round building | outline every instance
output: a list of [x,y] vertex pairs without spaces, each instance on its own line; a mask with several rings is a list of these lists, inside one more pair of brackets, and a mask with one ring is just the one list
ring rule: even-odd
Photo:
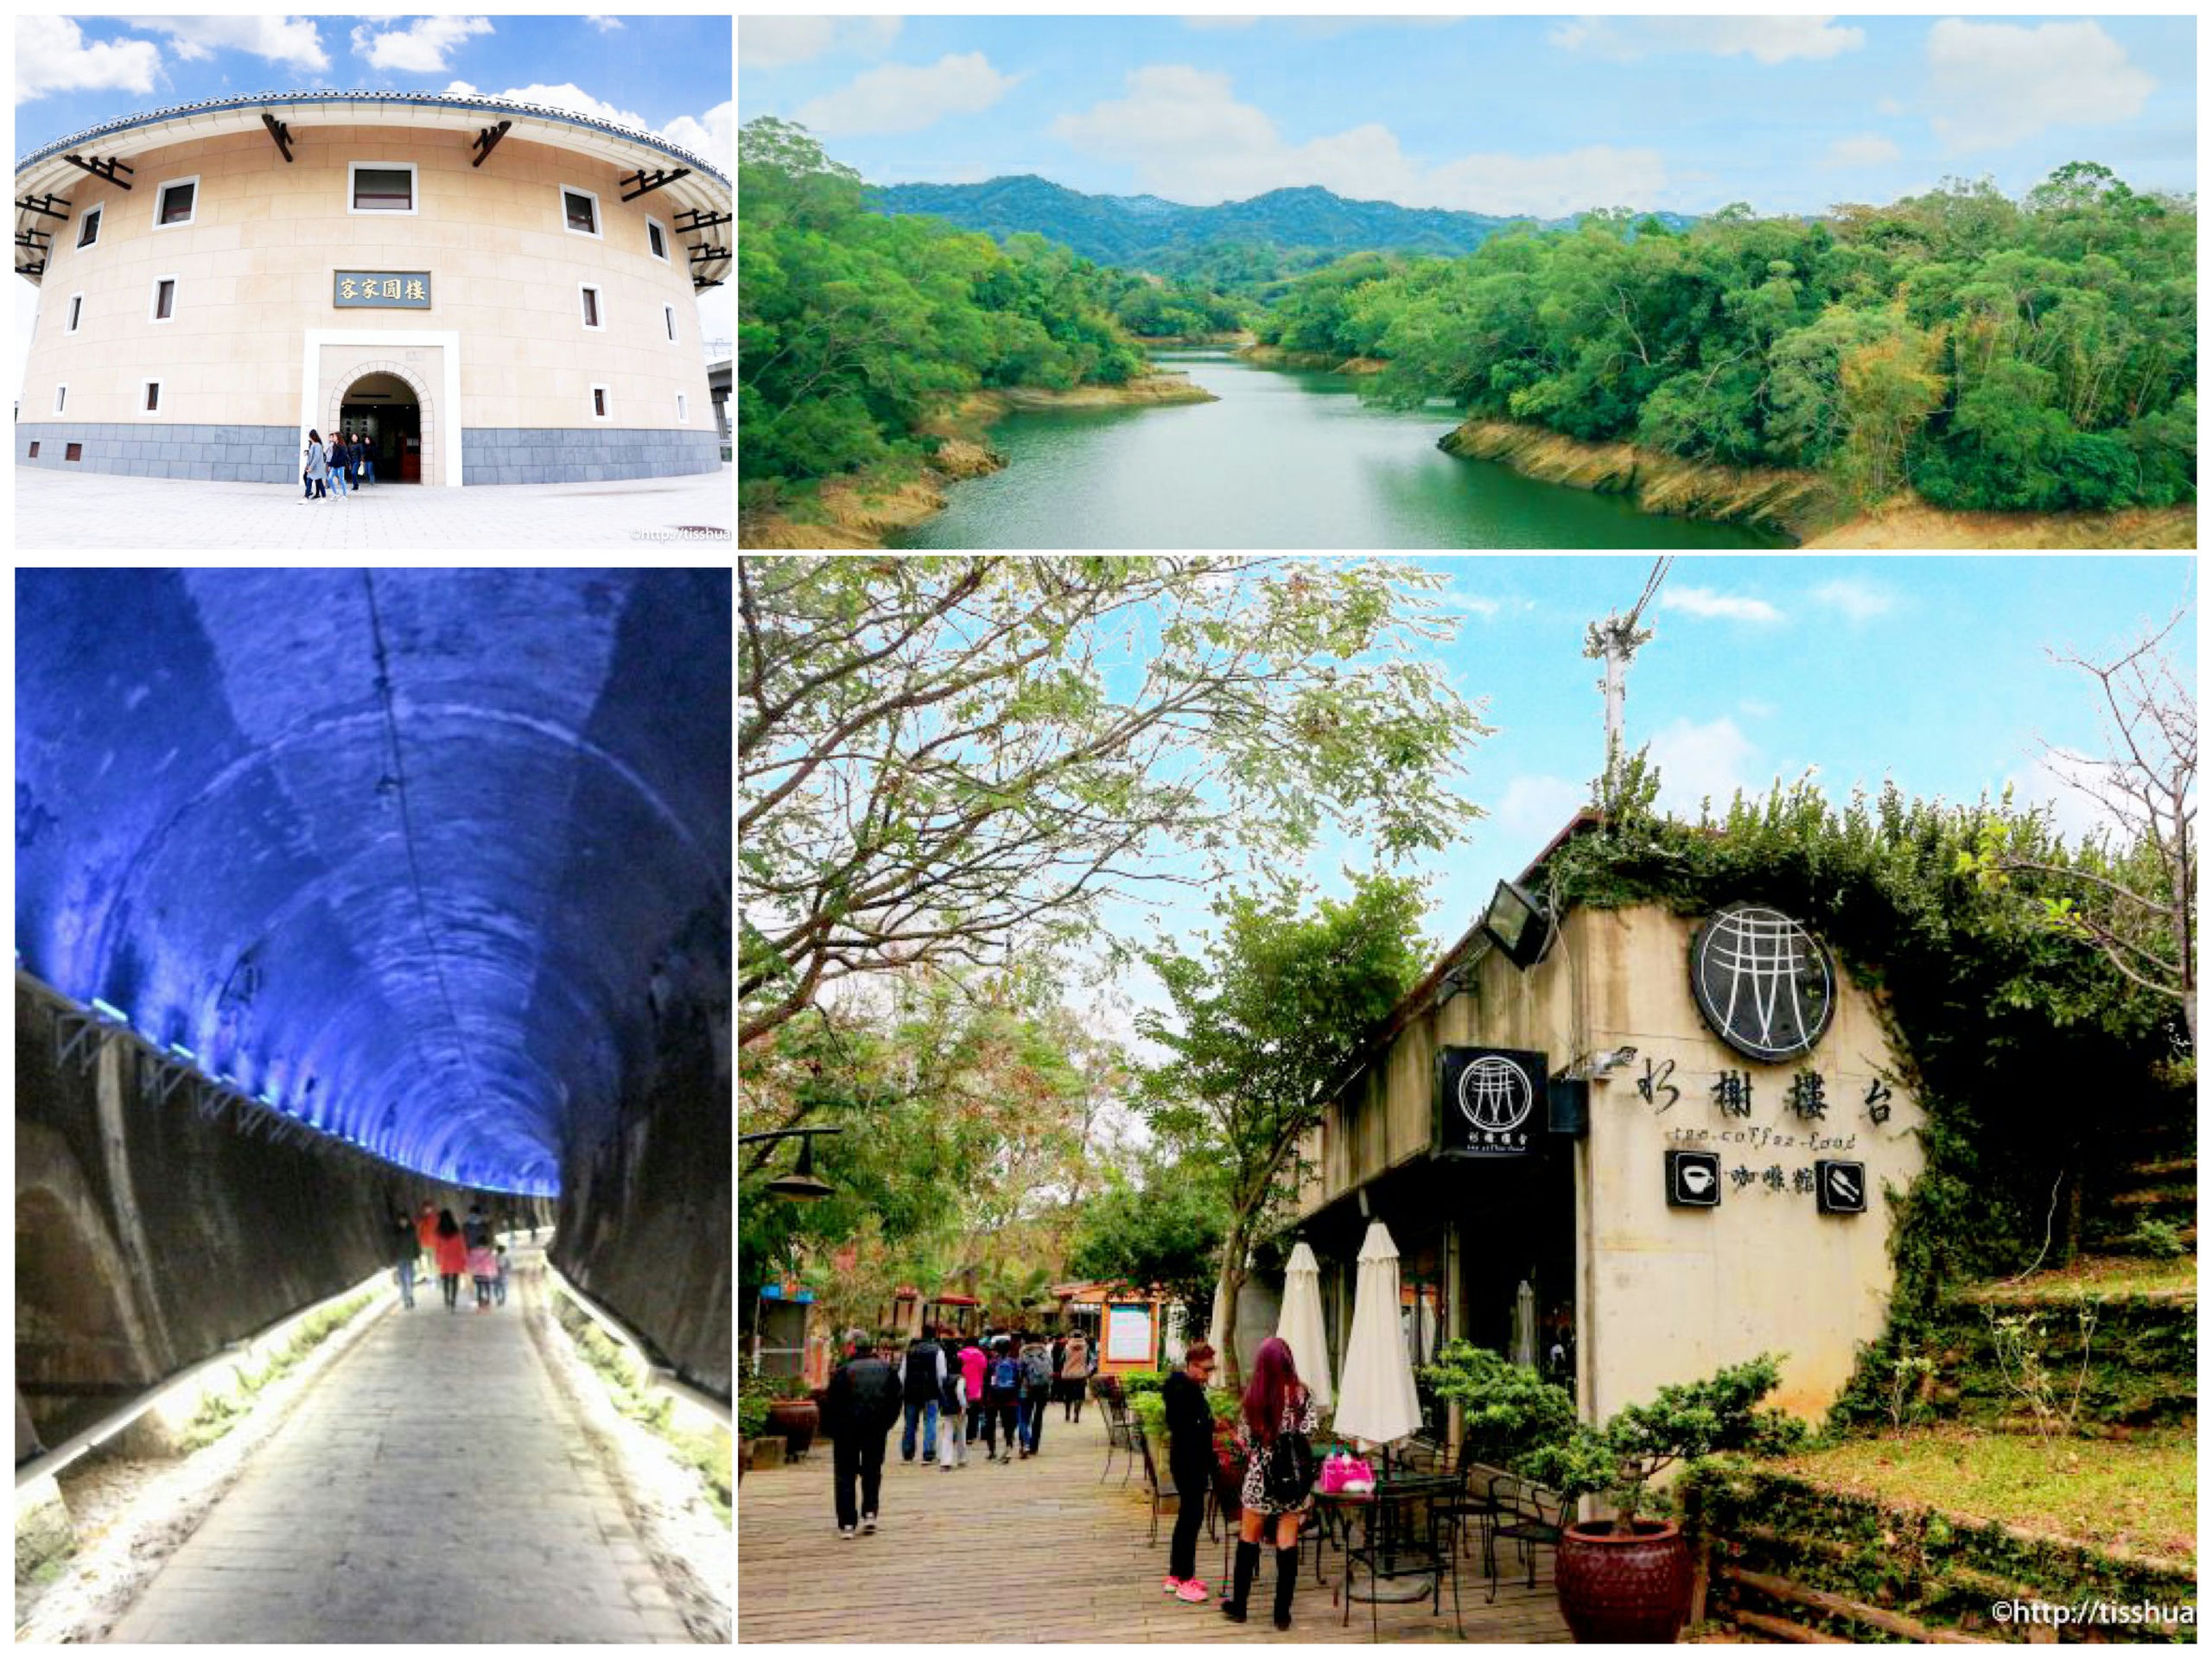
[[16,270],[41,290],[15,428],[18,464],[145,476],[297,483],[309,429],[365,434],[378,480],[446,486],[632,479],[713,472],[722,465],[696,296],[726,279],[733,255],[731,183],[710,164],[655,135],[558,109],[467,95],[315,91],[222,99],[120,119],[37,149],[16,168]]

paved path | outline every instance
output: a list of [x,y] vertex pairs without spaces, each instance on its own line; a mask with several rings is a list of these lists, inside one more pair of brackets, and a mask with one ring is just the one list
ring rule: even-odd
[[524,1329],[519,1296],[493,1313],[446,1313],[434,1283],[412,1312],[395,1307],[315,1387],[106,1638],[111,1642],[511,1643],[688,1641],[684,1628]]
[[[624,548],[645,556],[719,551],[728,547],[734,517],[734,469],[677,478],[543,486],[471,486],[458,490],[385,483],[339,499],[302,503],[298,486],[70,474],[19,463],[16,467],[16,546],[19,552],[75,552],[89,549],[330,552],[353,555],[436,550]],[[676,534],[683,526],[710,527],[715,537]]]
[[[836,1531],[827,1442],[798,1464],[745,1475],[737,1495],[739,1557],[738,1638],[742,1643],[791,1642],[1370,1642],[1369,1606],[1355,1605],[1348,1629],[1327,1586],[1316,1585],[1308,1547],[1288,1633],[1271,1624],[1274,1564],[1264,1555],[1249,1621],[1239,1627],[1207,1605],[1185,1605],[1160,1592],[1173,1516],[1162,1515],[1158,1545],[1147,1546],[1149,1519],[1141,1465],[1125,1489],[1120,1453],[1103,1486],[1104,1433],[1094,1406],[1078,1426],[1065,1424],[1054,1407],[1039,1459],[996,1465],[976,1461],[952,1473],[899,1461],[898,1429],[891,1433],[878,1534],[842,1541]],[[1486,1606],[1478,1556],[1462,1561],[1459,1586],[1467,1640],[1484,1643],[1567,1642],[1543,1550],[1536,1591],[1503,1586],[1496,1606]],[[1427,1601],[1381,1607],[1382,1638],[1389,1642],[1456,1640],[1448,1580],[1439,1619]],[[1222,1546],[1201,1534],[1199,1572],[1218,1592]],[[1332,1586],[1340,1577],[1341,1556],[1325,1558]]]

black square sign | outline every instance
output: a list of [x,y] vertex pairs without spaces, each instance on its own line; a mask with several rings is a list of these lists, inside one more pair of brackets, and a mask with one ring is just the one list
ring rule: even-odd
[[1719,1154],[1692,1151],[1670,1150],[1666,1153],[1668,1203],[1676,1207],[1717,1207],[1720,1201],[1722,1182]]
[[1867,1207],[1864,1163],[1831,1160],[1815,1160],[1815,1187],[1818,1211],[1823,1214],[1862,1214]]

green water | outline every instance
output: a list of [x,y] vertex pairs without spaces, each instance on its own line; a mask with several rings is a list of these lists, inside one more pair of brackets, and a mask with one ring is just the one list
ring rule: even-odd
[[1621,499],[1526,480],[1502,465],[1447,456],[1435,443],[1455,423],[1446,410],[1389,411],[1362,405],[1354,376],[1256,368],[1221,351],[1157,353],[1218,397],[1218,403],[1162,407],[1016,413],[991,429],[991,441],[1010,461],[1004,471],[951,486],[948,510],[887,543],[900,548],[1736,549],[1789,546],[1788,539],[1744,528],[1642,513]]

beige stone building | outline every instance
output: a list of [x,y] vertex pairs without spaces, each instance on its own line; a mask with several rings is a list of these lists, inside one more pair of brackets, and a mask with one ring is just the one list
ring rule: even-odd
[[565,111],[469,95],[320,92],[254,95],[138,115],[38,147],[16,166],[17,273],[38,289],[37,325],[18,399],[17,463],[149,476],[297,482],[308,429],[365,433],[377,454],[377,480],[448,486],[651,477],[715,471],[722,464],[696,296],[728,276],[734,246],[731,183],[713,165],[658,137]]
[[[1383,1039],[1301,1147],[1300,1229],[1324,1263],[1325,1316],[1337,1365],[1351,1325],[1357,1256],[1369,1215],[1385,1222],[1401,1254],[1406,1340],[1422,1362],[1454,1335],[1510,1355],[1518,1338],[1589,1421],[1764,1351],[1787,1353],[1775,1404],[1817,1417],[1850,1378],[1857,1346],[1881,1335],[1893,1276],[1889,1249],[1891,1201],[1922,1170],[1921,1113],[1902,1079],[1873,1000],[1809,933],[1745,893],[1746,908],[1686,919],[1657,905],[1569,911],[1541,958],[1522,966],[1482,925],[1471,930],[1396,1009]],[[1525,1281],[1534,1321],[1516,1317]],[[1425,1395],[1440,1440],[1450,1427]]]

